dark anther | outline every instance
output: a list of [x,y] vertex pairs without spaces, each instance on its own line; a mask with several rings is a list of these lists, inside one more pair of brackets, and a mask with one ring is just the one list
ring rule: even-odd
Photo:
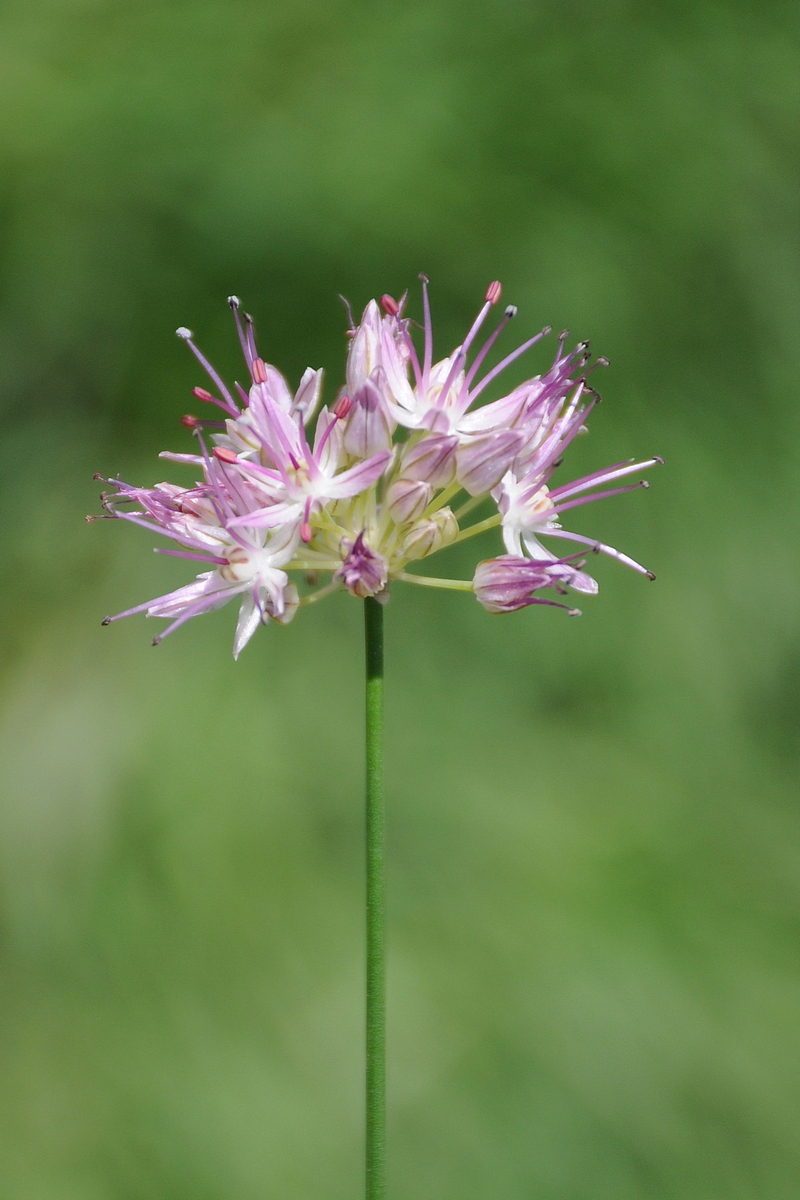
[[429,284],[429,277],[423,271],[418,277],[420,282],[424,284]]
[[92,477],[93,481],[101,481],[105,482],[105,478],[99,473],[94,473]]
[[108,626],[111,622],[111,616],[107,616],[102,619],[101,624],[103,626]]
[[663,457],[659,456],[654,456],[654,462],[663,465],[665,464],[665,460]]
[[604,356],[596,358],[596,366],[606,366],[610,365],[609,359]]
[[649,580],[654,581],[655,581],[656,577],[656,575],[651,571],[646,571],[646,575]]
[[650,482],[646,480],[642,480],[641,482],[640,480],[640,487],[644,488],[645,489],[649,489],[650,485]]
[[504,314],[506,318],[510,319],[516,316],[518,311],[517,306],[513,305],[508,305],[505,310]]
[[151,645],[155,646],[159,645],[162,639],[161,636],[157,635],[153,638]]

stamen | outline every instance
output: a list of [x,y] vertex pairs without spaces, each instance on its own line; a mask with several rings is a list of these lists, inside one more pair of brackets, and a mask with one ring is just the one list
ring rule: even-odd
[[253,359],[251,366],[251,371],[254,383],[259,384],[263,384],[267,382],[267,378],[266,365],[262,359],[257,357]]
[[198,418],[190,414],[185,414],[181,419],[181,424],[188,429],[193,429],[200,425],[201,423]]
[[400,307],[397,301],[391,296],[385,293],[381,298],[381,304],[385,312],[391,316],[397,316],[400,310]]
[[472,393],[473,399],[479,395],[503,370],[540,340],[549,330],[549,326],[544,329],[524,343],[504,359],[491,371],[484,377]]
[[230,464],[234,464],[238,463],[238,455],[232,451],[223,447],[216,446],[211,450],[215,458],[222,462]]
[[245,326],[248,348],[250,352],[250,356],[254,359],[259,356],[256,346],[254,330],[254,320],[251,314],[244,311],[242,315],[245,322]]
[[656,578],[654,574],[633,559],[612,547],[585,536],[562,530],[547,529],[539,531],[542,536],[548,537],[555,537],[578,542],[591,547],[594,553],[603,553],[630,567],[641,574],[652,580]]
[[352,407],[352,399],[348,396],[343,394],[336,402],[332,410],[333,414],[339,419],[343,419],[347,417]]
[[222,379],[208,360],[197,347],[192,340],[193,336],[192,331],[185,327],[179,327],[176,331],[176,335],[187,343],[190,349],[219,390],[227,403],[231,415],[238,416],[239,412],[227,387]]
[[354,320],[352,309],[349,300],[339,293],[338,299],[341,301],[345,308],[349,322],[349,326],[348,333],[351,337],[355,334],[357,326]]
[[423,273],[419,277],[422,284],[424,321],[424,355],[422,373],[422,389],[427,390],[432,360],[433,347],[432,336],[432,327],[428,287],[429,281],[428,276]]
[[242,325],[239,311],[240,307],[240,301],[237,296],[233,295],[228,297],[228,303],[232,310],[234,315],[237,331],[243,355],[249,367],[251,366],[253,357],[244,329]]
[[642,488],[649,488],[649,482],[643,480],[636,484],[614,489],[610,489],[568,501],[564,503],[556,503],[554,509],[548,511],[548,517],[558,515],[572,508],[586,504],[601,499],[605,499],[617,495]]
[[486,302],[494,306],[500,299],[502,292],[502,285],[500,281],[493,281],[488,288],[485,297]]
[[[509,305],[505,310],[503,317],[478,354],[465,378],[464,388],[468,389],[478,370],[497,339],[510,320],[517,315],[517,306]],[[544,333],[549,332],[549,327],[545,327]]]

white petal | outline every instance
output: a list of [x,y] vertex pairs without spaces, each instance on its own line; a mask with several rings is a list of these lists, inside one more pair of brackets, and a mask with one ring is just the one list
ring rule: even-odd
[[234,659],[238,660],[240,653],[252,637],[261,621],[261,613],[255,602],[252,590],[248,590],[242,600],[234,639],[233,654]]

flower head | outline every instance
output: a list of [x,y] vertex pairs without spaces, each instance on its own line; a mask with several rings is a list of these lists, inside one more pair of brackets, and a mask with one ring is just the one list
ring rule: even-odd
[[[406,298],[369,301],[359,325],[351,325],[345,387],[332,407],[321,407],[323,371],[307,368],[294,393],[283,375],[258,354],[253,321],[235,297],[229,297],[248,377],[247,386],[228,386],[183,327],[177,331],[208,375],[213,389],[194,387],[195,399],[223,410],[222,422],[188,415],[182,421],[198,442],[194,453],[162,453],[170,461],[194,468],[198,479],[188,487],[165,482],[145,489],[114,480],[102,499],[106,513],[170,538],[179,548],[158,551],[203,563],[206,569],[186,586],[111,617],[105,623],[139,612],[169,621],[156,643],[190,619],[239,597],[240,608],[234,643],[236,657],[260,624],[290,622],[297,609],[341,587],[356,597],[386,599],[396,580],[472,591],[487,611],[499,613],[543,603],[578,611],[538,594],[544,588],[594,593],[598,585],[573,555],[561,559],[539,539],[568,539],[613,557],[652,578],[652,573],[615,548],[561,528],[560,517],[570,508],[647,485],[645,480],[606,487],[663,461],[658,458],[620,463],[561,486],[552,486],[567,446],[582,429],[598,397],[587,383],[588,348],[584,342],[568,352],[564,333],[548,369],[485,404],[487,390],[511,363],[535,346],[550,330],[536,333],[486,371],[488,354],[518,310],[510,305],[479,349],[478,335],[501,295],[500,283],[490,284],[478,314],[460,345],[435,362],[427,278],[423,277],[423,340],[418,351],[405,310]],[[507,553],[478,563],[473,580],[441,580],[407,573],[407,564],[498,526]],[[291,573],[311,589],[322,572],[330,581],[302,595]],[[464,520],[479,507],[489,514],[468,524]]]

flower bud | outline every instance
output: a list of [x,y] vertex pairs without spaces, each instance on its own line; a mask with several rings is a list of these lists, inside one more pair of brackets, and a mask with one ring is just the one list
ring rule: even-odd
[[403,477],[410,479],[423,480],[438,488],[446,486],[454,479],[456,467],[456,458],[459,442],[457,436],[438,433],[426,436],[406,449],[402,461]]
[[420,480],[408,479],[399,479],[389,487],[386,498],[388,507],[394,521],[399,524],[414,520],[420,517],[431,500],[433,489],[431,485]]
[[344,436],[344,445],[351,457],[365,459],[391,448],[392,441],[392,425],[387,406],[382,393],[373,380],[369,378],[353,396]]
[[383,591],[388,578],[388,566],[384,557],[371,549],[364,543],[364,535],[362,531],[353,543],[344,537],[341,542],[341,549],[344,556],[342,564],[334,574],[334,580],[341,580],[346,588],[352,595],[363,599]]
[[361,321],[355,332],[349,349],[346,370],[346,378],[348,391],[351,396],[360,388],[380,361],[380,351],[381,313],[375,301],[371,300],[364,311]]
[[457,538],[459,531],[457,520],[449,507],[441,508],[429,518],[419,521],[411,527],[402,545],[402,552],[406,560],[420,559],[449,545]]

